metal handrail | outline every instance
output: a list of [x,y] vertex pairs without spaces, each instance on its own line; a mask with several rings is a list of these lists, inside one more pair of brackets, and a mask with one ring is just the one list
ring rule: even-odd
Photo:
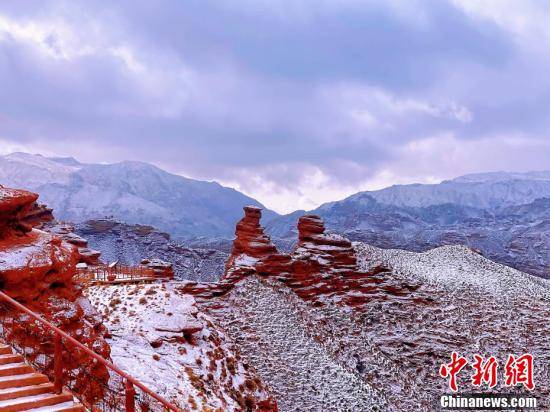
[[145,393],[153,398],[163,405],[168,411],[180,412],[182,410],[169,402],[165,399],[148,388],[140,382],[125,372],[120,369],[112,363],[90,349],[57,327],[23,305],[4,293],[0,291],[0,298],[6,301],[20,310],[38,321],[56,334],[56,361],[54,368],[56,376],[55,386],[60,390],[60,380],[59,378],[62,374],[61,354],[57,352],[61,351],[61,339],[65,339],[106,367],[114,372],[126,380],[126,400],[127,410],[130,410],[127,405],[133,405],[133,400],[134,392],[133,385],[139,388]]
[[[97,266],[77,269],[77,278],[74,280],[81,281],[85,280],[88,281],[108,281],[109,275],[113,275],[117,278],[114,280],[131,280],[152,279],[150,280],[160,279],[160,277],[156,276],[154,270],[150,268],[141,266],[134,266],[118,265],[113,268],[108,267],[104,265]],[[92,279],[87,278],[92,275]]]

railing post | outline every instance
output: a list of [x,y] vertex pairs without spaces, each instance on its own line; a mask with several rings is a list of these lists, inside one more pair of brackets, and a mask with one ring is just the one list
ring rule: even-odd
[[125,411],[128,412],[135,412],[135,391],[133,386],[131,382],[127,379],[126,378],[125,387]]
[[62,339],[61,334],[55,333],[55,338],[54,361],[54,389],[57,394],[59,394],[62,392],[63,382],[63,362],[62,357],[63,353],[62,346]]

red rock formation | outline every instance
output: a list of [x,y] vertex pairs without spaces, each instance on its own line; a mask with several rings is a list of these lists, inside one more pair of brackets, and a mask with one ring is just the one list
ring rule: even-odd
[[245,216],[237,225],[236,236],[232,253],[226,265],[226,272],[220,283],[216,287],[203,285],[190,287],[192,294],[194,289],[204,298],[224,293],[245,276],[255,274],[276,279],[290,287],[303,299],[313,301],[317,304],[322,304],[328,300],[354,307],[360,306],[376,292],[383,289],[384,293],[403,294],[411,290],[405,285],[393,285],[390,279],[381,275],[389,269],[379,266],[368,272],[358,271],[355,251],[350,241],[339,235],[325,233],[324,223],[318,215],[303,215],[298,222],[299,237],[297,245],[290,255],[278,253],[275,247],[260,225],[261,209],[254,207],[245,207]]
[[232,254],[227,266],[231,265],[234,258],[240,255],[246,255],[255,258],[261,258],[271,254],[278,253],[275,247],[271,242],[269,236],[265,234],[260,224],[261,214],[261,208],[254,206],[244,206],[245,216],[237,223],[236,230],[236,239],[234,240]]
[[101,252],[92,249],[88,247],[88,241],[75,233],[74,232],[74,227],[70,224],[62,222],[55,222],[45,226],[44,230],[59,237],[66,242],[76,246],[79,254],[79,259],[78,263],[85,263],[88,265],[96,266],[101,264]]
[[238,223],[236,229],[236,238],[234,241],[231,255],[226,264],[226,271],[222,279],[226,281],[237,281],[247,274],[256,273],[263,275],[278,275],[284,273],[289,269],[290,259],[288,255],[279,254],[275,246],[273,245],[269,236],[265,234],[263,229],[260,224],[261,214],[261,208],[254,206],[244,206],[245,216]]
[[340,294],[345,288],[345,281],[346,277],[354,274],[357,269],[357,263],[355,253],[349,240],[336,234],[326,234],[324,224],[320,217],[315,215],[305,215],[298,220],[299,241],[292,254],[292,276],[284,282],[294,288],[299,295],[304,298],[315,298],[321,295],[329,295]]
[[293,252],[292,256],[296,266],[300,262],[306,262],[310,267],[310,275],[312,269],[317,273],[343,273],[356,270],[357,266],[357,262],[355,252],[350,241],[342,236],[335,234],[326,234],[324,224],[320,217],[315,215],[304,215],[298,220],[299,241],[297,246]]
[[38,195],[27,191],[5,188],[0,185],[0,236],[13,232],[17,232],[22,233],[30,231],[32,227],[22,221],[22,218],[27,215],[38,196]]
[[78,248],[79,255],[80,259],[79,258],[79,263],[85,263],[89,265],[95,266],[101,264],[100,260],[101,252],[88,248]]
[[142,259],[141,264],[152,270],[157,278],[166,280],[167,279],[174,279],[174,273],[173,266],[171,263],[163,261],[164,260],[153,258],[155,259]]
[[[75,247],[60,238],[39,230],[33,229],[22,220],[32,208],[38,196],[30,192],[0,188],[0,284],[3,292],[16,299],[32,310],[46,318],[71,335],[106,358],[110,356],[110,348],[103,338],[105,330],[88,303],[82,296],[81,290],[72,281],[79,255]],[[10,343],[25,347],[28,358],[37,359],[40,354],[53,354],[52,334],[23,314],[4,304],[0,308],[0,319],[3,323],[3,335]],[[108,372],[103,366],[95,364],[85,355],[72,350],[64,353],[65,366],[78,371],[76,386],[89,387],[91,396],[101,396],[101,387],[108,379]],[[51,372],[53,367],[51,355],[46,361],[46,369]]]
[[54,220],[52,209],[47,207],[46,205],[35,202],[31,208],[27,211],[25,215],[22,219],[23,222],[35,228],[41,229],[45,223],[50,222]]
[[0,225],[7,225],[7,227],[0,227],[0,237],[9,227],[16,229],[20,232],[28,232],[33,228],[43,228],[47,231],[56,235],[65,241],[78,247],[78,251],[80,255],[79,262],[95,265],[100,264],[100,252],[89,248],[87,240],[80,237],[73,232],[74,228],[70,225],[59,223],[55,223],[44,228],[45,224],[54,220],[52,209],[36,202],[38,195],[24,190],[10,189],[0,186],[0,197],[2,200],[0,204]]

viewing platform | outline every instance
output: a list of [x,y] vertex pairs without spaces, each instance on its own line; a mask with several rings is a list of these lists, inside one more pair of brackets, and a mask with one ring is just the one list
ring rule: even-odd
[[117,262],[114,262],[108,265],[99,265],[93,266],[85,264],[78,264],[76,273],[72,280],[80,283],[95,284],[110,284],[133,283],[137,283],[172,280],[174,276],[171,266],[157,266],[144,264],[136,266],[122,265]]

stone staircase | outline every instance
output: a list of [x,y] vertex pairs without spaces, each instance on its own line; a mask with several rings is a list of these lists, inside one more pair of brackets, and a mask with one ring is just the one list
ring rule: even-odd
[[34,368],[24,361],[23,357],[19,354],[15,354],[10,346],[0,343],[0,412],[33,411],[31,412],[61,411],[65,412],[80,411],[87,411],[80,403],[73,401],[73,395],[65,391],[59,394],[55,393],[53,383],[50,382],[47,376],[36,372]]

